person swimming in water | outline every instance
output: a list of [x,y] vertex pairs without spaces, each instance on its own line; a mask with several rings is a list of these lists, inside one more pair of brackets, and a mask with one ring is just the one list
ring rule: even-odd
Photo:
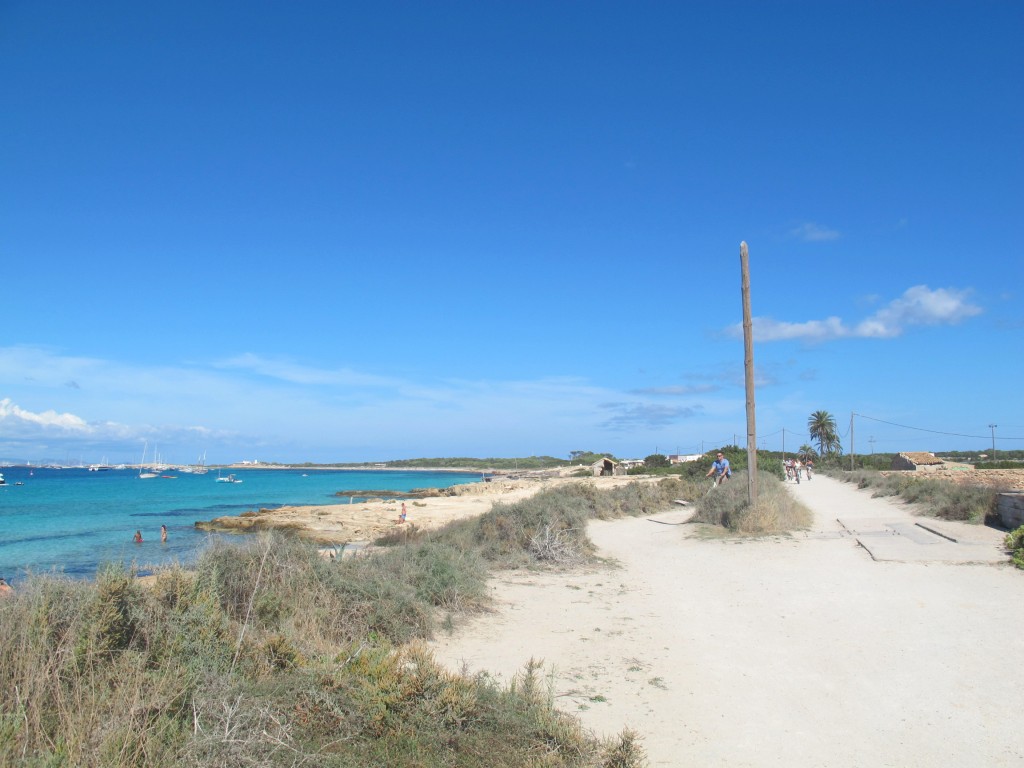
[[140,530],[137,530],[133,538],[134,543],[138,544],[143,542],[143,538]]

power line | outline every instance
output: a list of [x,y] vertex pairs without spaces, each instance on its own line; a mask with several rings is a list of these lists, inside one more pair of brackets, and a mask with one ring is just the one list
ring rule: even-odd
[[[988,440],[990,436],[983,436],[963,434],[929,429],[900,424],[860,414],[855,413],[854,416],[871,420],[877,422],[908,429],[950,436],[966,437],[967,438]],[[998,440],[1024,440],[1022,437],[1005,437],[1000,435]]]

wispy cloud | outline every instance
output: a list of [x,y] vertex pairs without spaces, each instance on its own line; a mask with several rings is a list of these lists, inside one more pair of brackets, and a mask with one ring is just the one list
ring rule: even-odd
[[[819,320],[796,322],[779,321],[768,317],[756,317],[753,322],[755,339],[762,342],[801,339],[809,341],[825,341],[844,338],[892,338],[900,336],[909,328],[915,326],[953,325],[982,312],[982,308],[967,301],[970,291],[948,288],[931,289],[925,285],[910,287],[900,298],[894,300],[868,317],[852,325],[835,316]],[[742,327],[738,324],[727,329],[730,335],[742,337]]]
[[272,358],[249,353],[245,353],[215,362],[213,367],[228,370],[247,371],[267,378],[300,385],[345,385],[349,386],[398,387],[402,384],[397,380],[358,372],[348,368],[338,368],[334,369],[309,366],[284,358]]
[[[319,366],[247,353],[208,363],[192,361],[154,366],[123,361],[71,356],[44,347],[0,347],[0,390],[7,399],[0,409],[0,456],[117,456],[119,461],[139,456],[143,439],[158,444],[169,460],[191,460],[208,449],[210,461],[250,458],[343,459],[398,458],[424,451],[477,451],[486,456],[495,450],[497,435],[503,445],[557,444],[561,439],[598,440],[610,431],[635,425],[635,432],[665,424],[692,413],[687,409],[644,405],[641,398],[576,377],[545,377],[528,380],[466,380],[428,377],[415,379],[366,373],[342,366]],[[623,401],[630,405],[606,408],[598,404]],[[34,381],[26,382],[25,372],[32,371]],[[68,381],[79,382],[79,388],[65,386]]]
[[611,402],[600,404],[601,408],[614,412],[613,416],[602,423],[602,427],[613,430],[643,428],[657,428],[669,426],[687,418],[691,418],[699,413],[699,409],[687,407],[680,407],[656,404]]
[[645,395],[664,396],[686,396],[700,394],[708,394],[721,390],[722,386],[718,384],[699,384],[695,385],[682,385],[642,388],[631,390],[630,394],[645,396]]
[[805,242],[816,242],[836,240],[840,238],[841,234],[838,230],[812,222],[805,222],[790,230],[790,235]]
[[[677,386],[654,387],[645,389],[633,390],[630,394],[672,396],[708,395],[736,388],[742,389],[745,384],[745,373],[742,363],[729,362],[711,365],[705,370],[688,372],[679,377],[690,383]],[[755,384],[759,387],[772,386],[778,382],[777,363],[757,364],[755,371]]]
[[[839,317],[830,317],[823,320],[816,320],[801,322],[793,322],[777,321],[768,317],[756,317],[753,322],[754,334],[756,341],[770,341],[800,339],[819,341],[852,335]],[[733,334],[742,335],[742,330],[737,334],[734,329]]]

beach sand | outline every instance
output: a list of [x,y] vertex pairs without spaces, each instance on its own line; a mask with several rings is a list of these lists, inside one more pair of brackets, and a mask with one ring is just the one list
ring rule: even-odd
[[497,477],[490,482],[458,485],[450,489],[451,494],[412,499],[371,499],[364,502],[306,506],[286,506],[271,510],[259,510],[236,516],[226,516],[196,524],[200,529],[239,533],[273,529],[288,530],[328,547],[351,543],[365,543],[402,529],[399,519],[404,503],[407,514],[406,525],[424,529],[434,529],[456,520],[480,515],[490,510],[494,502],[511,503],[531,496],[541,490],[567,483],[580,482],[592,484],[599,488],[611,488],[633,482],[637,477],[574,477],[568,474],[540,474],[516,479]]

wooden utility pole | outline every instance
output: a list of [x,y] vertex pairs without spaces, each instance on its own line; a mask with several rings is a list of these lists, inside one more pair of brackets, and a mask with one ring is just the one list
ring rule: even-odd
[[748,249],[746,241],[740,243],[741,283],[743,315],[744,355],[746,404],[748,472],[748,499],[751,506],[755,506],[757,499],[757,467],[754,377],[753,346]]
[[850,424],[850,446],[851,472],[855,470],[854,459],[855,446],[854,439],[854,413],[851,411]]

